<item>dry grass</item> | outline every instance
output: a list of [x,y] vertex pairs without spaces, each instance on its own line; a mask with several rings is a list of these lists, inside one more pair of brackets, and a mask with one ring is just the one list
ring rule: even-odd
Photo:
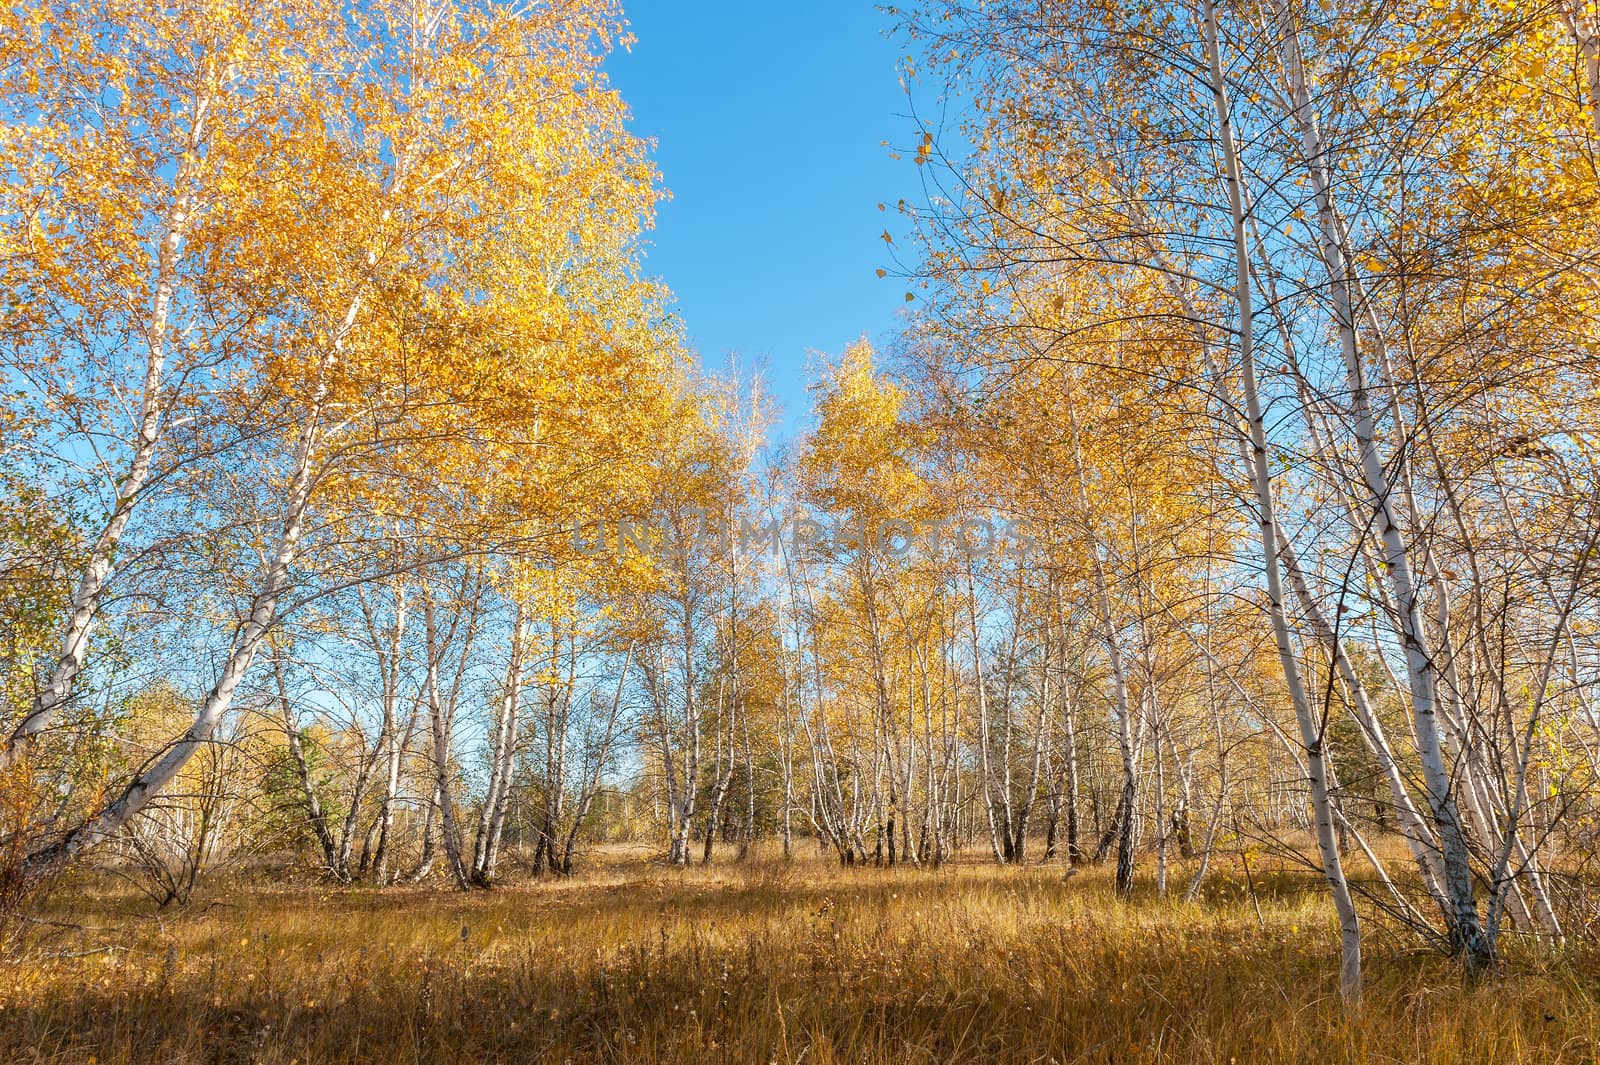
[[615,853],[580,877],[465,896],[437,890],[217,888],[185,912],[156,919],[134,894],[105,887],[61,895],[47,914],[82,930],[37,925],[29,955],[0,965],[0,1062],[305,1065],[328,1062],[936,1062],[1594,1062],[1600,1047],[1600,977],[1589,956],[1519,957],[1476,979],[1400,937],[1369,933],[1367,998],[1359,1014],[1346,1016],[1335,995],[1334,937],[1317,883],[1302,873],[1256,872],[1264,920],[1226,872],[1203,903],[1188,907],[1148,896],[1118,905],[1098,869],[1062,882],[1059,868],[999,869],[975,862],[938,870],[842,870],[821,860],[674,871]]

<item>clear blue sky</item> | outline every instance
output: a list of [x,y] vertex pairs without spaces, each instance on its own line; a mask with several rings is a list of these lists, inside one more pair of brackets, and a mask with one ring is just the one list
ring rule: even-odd
[[903,254],[913,257],[894,203],[901,197],[915,203],[923,194],[910,150],[894,161],[887,146],[914,149],[916,132],[896,68],[904,49],[884,34],[890,25],[871,0],[813,0],[807,3],[712,0],[634,0],[625,10],[637,43],[607,61],[610,75],[634,113],[633,130],[657,141],[656,159],[672,199],[663,205],[647,251],[646,270],[673,288],[690,337],[707,366],[722,368],[733,351],[747,368],[765,362],[769,387],[784,408],[783,432],[792,433],[806,418],[805,372],[814,351],[834,352],[863,334],[876,341],[894,333],[907,288],[901,278],[877,279],[876,268],[895,269],[881,233],[889,228]]

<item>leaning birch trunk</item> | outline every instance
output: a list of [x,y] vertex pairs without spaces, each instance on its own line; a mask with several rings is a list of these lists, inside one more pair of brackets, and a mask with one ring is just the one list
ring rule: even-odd
[[514,742],[505,757],[504,765],[501,770],[500,788],[493,805],[493,812],[489,822],[481,875],[485,882],[492,882],[498,864],[505,823],[510,811],[512,794],[510,784],[515,762],[515,747]]
[[[1371,849],[1343,812],[1336,801],[1331,807],[1335,824],[1340,831],[1353,837],[1372,867],[1377,880],[1385,887],[1393,902],[1396,914],[1418,930],[1428,928],[1427,920],[1412,904],[1407,896],[1398,889],[1386,872],[1380,859]],[[1263,717],[1265,722],[1287,754],[1298,772],[1309,777],[1310,769],[1301,757],[1302,746],[1293,742],[1270,717]],[[1327,766],[1327,779],[1330,792],[1337,792],[1339,786],[1332,767]]]
[[1479,921],[1466,837],[1454,795],[1451,774],[1445,762],[1438,721],[1434,656],[1423,621],[1421,597],[1412,573],[1410,551],[1396,519],[1393,504],[1393,486],[1378,450],[1368,386],[1357,339],[1349,257],[1332,197],[1326,150],[1312,103],[1310,82],[1303,64],[1296,27],[1284,0],[1276,0],[1277,18],[1294,111],[1317,212],[1323,259],[1330,276],[1329,292],[1346,373],[1348,393],[1361,470],[1384,551],[1384,561],[1394,593],[1396,613],[1409,676],[1415,732],[1427,796],[1438,831],[1446,888],[1451,906],[1449,921],[1452,948],[1475,961],[1489,960],[1493,947]]
[[[1325,614],[1320,600],[1312,594],[1306,577],[1287,537],[1278,529],[1279,548],[1292,591],[1302,605],[1317,640],[1323,644],[1347,692],[1365,744],[1380,762],[1400,826],[1426,889],[1434,899],[1448,926],[1451,918],[1451,905],[1444,889],[1438,840],[1413,803],[1398,761],[1377,714],[1373,711],[1365,687],[1353,667],[1343,636]],[[1312,398],[1308,382],[1299,365],[1294,337],[1286,323],[1278,321],[1278,330],[1289,372],[1294,380],[1303,404],[1311,410]],[[1308,419],[1312,454],[1331,453],[1332,448],[1318,429],[1316,416]],[[1276,303],[1278,296],[1271,270],[1263,274],[1267,298]],[[1355,514],[1353,501],[1340,492],[1348,519],[1355,528],[1361,524]],[[1258,249],[1264,247],[1252,221],[1251,226]],[[1375,582],[1381,580],[1377,572],[1371,573]]]
[[1365,688],[1351,662],[1342,639],[1330,624],[1309,588],[1292,547],[1280,528],[1278,532],[1280,553],[1296,597],[1304,607],[1314,634],[1332,659],[1348,693],[1353,711],[1367,744],[1382,768],[1402,834],[1416,862],[1425,887],[1448,920],[1449,902],[1443,888],[1437,841],[1413,803],[1380,720],[1370,704]]
[[401,799],[400,790],[401,770],[405,754],[415,733],[420,706],[420,698],[413,697],[404,728],[391,729],[391,744],[387,752],[385,792],[379,819],[379,837],[375,860],[375,877],[381,885],[389,882],[389,863],[395,838],[395,811]]
[[1250,264],[1240,162],[1234,140],[1231,115],[1222,63],[1214,0],[1203,0],[1203,26],[1211,92],[1217,117],[1234,246],[1241,382],[1249,425],[1252,482],[1258,510],[1261,547],[1271,623],[1278,654],[1305,749],[1318,844],[1325,876],[1331,888],[1341,932],[1341,991],[1346,1003],[1358,1003],[1361,989],[1361,950],[1359,921],[1342,866],[1329,795],[1323,737],[1302,678],[1284,608],[1277,539],[1277,528],[1262,408],[1257,388],[1254,356]]
[[[333,370],[339,364],[365,304],[365,281],[357,284],[341,317],[332,323],[331,342],[318,354],[311,393],[296,441],[281,533],[264,575],[217,678],[188,729],[155,763],[140,771],[119,796],[51,846],[33,854],[24,862],[24,878],[35,880],[48,875],[82,852],[115,834],[179,773],[188,760],[206,743],[231,706],[235,692],[249,670],[261,641],[276,623],[278,601],[295,560],[316,481],[325,412]],[[409,168],[409,149],[401,153],[382,196],[387,201],[399,196]],[[182,230],[169,227],[162,240],[170,243],[173,267]],[[364,266],[371,272],[379,262],[377,246],[367,248]],[[386,228],[392,216],[392,205],[381,209],[378,223]],[[159,382],[161,359],[150,363]],[[170,276],[163,311],[171,302]],[[152,425],[159,425],[161,411],[159,407]]]
[[149,319],[145,326],[145,364],[138,426],[131,458],[118,484],[110,516],[96,537],[69,603],[69,612],[59,640],[56,663],[24,718],[16,725],[0,751],[0,771],[12,765],[36,737],[48,728],[70,697],[76,678],[83,668],[89,640],[115,560],[116,550],[149,476],[170,401],[164,393],[169,319],[176,286],[179,257],[193,217],[195,157],[207,136],[206,123],[213,96],[203,92],[193,102],[187,152],[177,166],[173,182],[174,197],[162,219],[156,253],[156,277]]
[[[1401,781],[1398,791],[1394,790],[1399,773],[1398,764],[1383,739],[1376,716],[1362,710],[1366,705],[1364,693],[1351,671],[1341,670],[1341,674],[1351,688],[1353,701],[1370,746],[1374,737],[1378,740],[1374,752],[1383,762],[1398,806],[1411,811],[1413,825],[1418,831],[1406,833],[1425,883],[1437,899],[1442,899],[1436,857],[1437,845],[1432,843],[1433,835],[1417,814]],[[1179,271],[1169,265],[1160,246],[1148,236],[1152,227],[1145,221],[1139,201],[1126,191],[1119,176],[1113,168],[1107,167],[1105,173],[1111,184],[1129,198],[1130,209],[1144,236],[1145,247],[1190,321],[1198,323],[1202,321],[1198,308]],[[1311,612],[1314,625],[1321,619],[1320,605],[1306,594],[1286,538],[1279,529],[1278,541],[1301,599]],[[1219,379],[1219,390],[1224,399],[1228,399],[1228,390],[1220,370],[1209,354],[1209,339],[1203,330],[1197,330],[1197,340],[1207,352],[1206,365]],[[1304,395],[1305,384],[1296,367],[1293,352],[1293,337],[1280,321],[1279,328],[1290,367]],[[1247,468],[1251,465],[1250,439],[1246,433],[1240,441],[1241,455]],[[1348,665],[1342,643],[1337,642],[1332,651]],[[1276,303],[1270,271],[1266,276],[1269,297]],[[1188,888],[1191,895],[1197,891],[1203,876],[1198,875]],[[1311,422],[1312,440],[1316,442],[1318,434],[1314,417]],[[1214,822],[1208,837],[1208,849],[1216,827]],[[1422,848],[1417,841],[1426,841],[1431,851]],[[1254,222],[1249,220],[1249,228],[1254,231]],[[1401,821],[1408,820],[1402,812]]]
[[340,826],[335,864],[337,878],[343,882],[352,881],[351,862],[354,843],[364,803],[375,771],[383,755],[381,731],[369,752],[365,731],[358,723],[352,731],[359,741],[362,754],[354,781],[351,786],[349,804]]
[[314,486],[322,417],[330,373],[358,314],[361,300],[353,300],[332,346],[321,359],[308,413],[299,435],[282,531],[269,565],[217,679],[205,697],[190,727],[155,763],[138,774],[113,801],[53,845],[27,858],[24,876],[33,881],[48,875],[84,851],[115,834],[175,777],[197,750],[207,743],[218,724],[231,706],[235,692],[249,669],[262,640],[276,621],[276,607],[297,552]]

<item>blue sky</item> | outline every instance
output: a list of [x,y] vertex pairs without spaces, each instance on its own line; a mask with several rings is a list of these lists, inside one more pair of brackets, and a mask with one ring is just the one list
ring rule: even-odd
[[905,50],[884,34],[890,24],[870,0],[814,0],[804,3],[709,0],[635,0],[625,10],[637,43],[607,61],[611,77],[633,111],[635,132],[657,140],[656,159],[673,199],[663,204],[647,251],[646,270],[672,287],[690,336],[707,365],[721,368],[734,351],[744,367],[765,364],[769,388],[784,408],[783,434],[792,433],[806,418],[805,374],[813,351],[834,352],[863,334],[877,341],[893,334],[905,299],[902,279],[875,277],[876,268],[895,269],[881,232],[905,236],[894,203],[921,198],[921,183],[909,150],[893,161],[889,147],[915,147],[916,132],[896,67]]

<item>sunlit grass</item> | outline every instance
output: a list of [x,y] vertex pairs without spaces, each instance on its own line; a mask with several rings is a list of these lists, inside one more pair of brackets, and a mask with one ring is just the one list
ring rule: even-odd
[[1369,921],[1367,992],[1361,1012],[1347,1016],[1337,997],[1334,933],[1317,880],[1299,871],[1255,870],[1261,913],[1227,867],[1196,906],[1158,898],[1147,885],[1126,905],[1113,900],[1108,870],[1091,869],[1063,883],[1059,866],[1003,869],[973,861],[940,869],[843,870],[819,858],[786,865],[772,858],[680,872],[616,853],[575,878],[466,895],[431,889],[216,887],[184,912],[159,915],[123,888],[63,891],[43,916],[82,927],[34,926],[27,953],[0,966],[0,1062],[213,1063],[628,1061],[1429,1062],[1595,1061],[1600,1041],[1600,979],[1590,957],[1529,953],[1477,978]]

